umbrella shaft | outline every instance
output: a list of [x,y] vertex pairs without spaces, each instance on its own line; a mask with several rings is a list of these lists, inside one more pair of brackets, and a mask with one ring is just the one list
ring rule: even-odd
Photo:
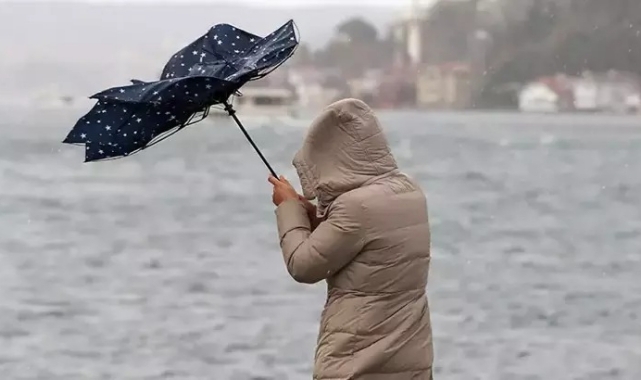
[[260,150],[244,127],[240,120],[236,115],[236,113],[231,104],[224,102],[225,109],[228,113],[234,120],[243,133],[246,138],[252,146],[263,162],[268,169],[275,178],[278,178],[278,176],[265,157]]

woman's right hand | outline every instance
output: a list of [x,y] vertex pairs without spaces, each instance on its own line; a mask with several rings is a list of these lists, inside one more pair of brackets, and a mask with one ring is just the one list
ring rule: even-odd
[[303,204],[308,213],[313,213],[315,216],[316,212],[316,206],[308,200],[302,195],[298,194],[298,197],[299,199]]
[[308,200],[302,195],[298,195],[300,201],[302,202],[306,210],[312,226],[312,229],[314,229],[318,226],[319,222],[319,221],[316,215],[317,211],[317,207],[313,203]]

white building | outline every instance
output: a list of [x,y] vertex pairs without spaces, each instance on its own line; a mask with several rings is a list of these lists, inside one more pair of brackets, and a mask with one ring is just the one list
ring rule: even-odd
[[545,83],[534,82],[525,86],[519,93],[519,110],[522,112],[549,113],[555,113],[560,111],[560,96]]
[[585,73],[581,78],[576,78],[573,82],[574,107],[577,111],[592,112],[607,112],[622,113],[636,111],[635,100],[639,95],[639,86],[635,79],[627,77],[626,75],[612,71],[604,74],[597,74]]
[[599,86],[595,80],[590,78],[579,78],[574,81],[573,86],[574,109],[578,111],[589,112],[596,112],[599,108]]
[[304,109],[311,110],[316,110],[321,109],[328,105],[339,97],[341,91],[324,85],[325,77],[325,73],[315,68],[303,68],[301,69],[293,69],[289,71],[289,81],[295,89],[298,98],[297,101],[299,106]]

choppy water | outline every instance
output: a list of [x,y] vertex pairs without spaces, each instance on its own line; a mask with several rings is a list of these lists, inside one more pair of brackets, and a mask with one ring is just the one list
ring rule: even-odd
[[[300,286],[288,277],[279,253],[266,170],[233,125],[201,123],[136,156],[113,162],[82,164],[82,149],[58,144],[80,113],[37,113],[3,109],[0,120],[0,378],[4,380],[280,379],[309,379],[320,310],[324,301],[324,285]],[[484,380],[536,379],[641,380],[641,119],[588,116],[584,117],[420,114],[406,113],[383,115],[394,150],[405,171],[419,179],[428,192],[433,229],[433,263],[429,288],[435,339],[437,379]],[[289,162],[302,137],[302,129],[264,127],[252,132],[277,169],[294,178]]]

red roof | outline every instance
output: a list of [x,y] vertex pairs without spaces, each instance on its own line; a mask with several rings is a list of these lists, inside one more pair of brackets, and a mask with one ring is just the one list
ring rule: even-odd
[[571,82],[567,79],[561,76],[549,76],[547,77],[542,77],[535,81],[542,84],[544,84],[557,94],[562,95],[568,95],[572,94],[572,87]]

